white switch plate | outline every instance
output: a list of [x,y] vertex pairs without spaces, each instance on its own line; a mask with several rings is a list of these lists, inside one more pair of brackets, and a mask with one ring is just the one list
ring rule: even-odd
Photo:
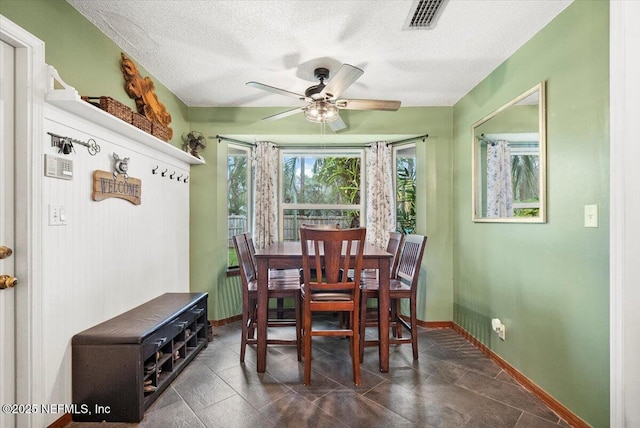
[[598,226],[598,205],[585,205],[584,210],[584,227],[597,228]]
[[64,205],[57,205],[49,204],[49,226],[65,226],[67,222],[65,209]]

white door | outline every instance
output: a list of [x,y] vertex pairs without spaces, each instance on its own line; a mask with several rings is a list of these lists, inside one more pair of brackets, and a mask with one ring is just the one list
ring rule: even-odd
[[[15,358],[15,290],[13,286],[13,278],[15,271],[14,225],[14,94],[15,86],[14,71],[15,67],[14,48],[5,42],[1,42],[0,55],[0,404],[15,404],[16,375]],[[0,411],[0,427],[14,428],[16,418],[13,414]]]

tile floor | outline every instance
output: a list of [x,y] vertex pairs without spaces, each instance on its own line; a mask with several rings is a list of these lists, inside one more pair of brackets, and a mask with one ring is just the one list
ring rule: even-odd
[[[214,339],[174,381],[148,410],[141,424],[105,423],[70,423],[69,428],[108,428],[219,427],[223,428],[246,427],[412,427],[508,427],[523,428],[568,427],[566,423],[461,336],[451,329],[419,329],[419,360],[412,360],[411,345],[391,345],[390,372],[379,373],[377,347],[366,348],[362,370],[362,386],[353,386],[347,340],[340,338],[313,338],[314,355],[311,387],[303,386],[303,364],[297,361],[294,346],[269,346],[266,374],[257,374],[255,363],[255,347],[248,347],[245,364],[239,363],[240,323],[236,323],[214,328]],[[270,330],[270,334],[289,334],[280,328]]]

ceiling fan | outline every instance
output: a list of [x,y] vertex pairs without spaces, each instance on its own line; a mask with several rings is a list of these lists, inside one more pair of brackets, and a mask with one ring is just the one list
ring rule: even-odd
[[344,63],[325,85],[325,80],[329,80],[329,69],[322,67],[314,69],[314,76],[321,82],[306,89],[304,95],[253,81],[247,82],[246,85],[259,89],[278,94],[293,97],[308,103],[304,106],[292,109],[263,118],[263,120],[277,120],[303,111],[307,120],[318,123],[328,123],[330,128],[335,131],[347,128],[339,113],[339,109],[356,110],[374,110],[395,111],[399,109],[401,102],[394,100],[356,99],[343,99],[339,96],[364,73],[363,69]]

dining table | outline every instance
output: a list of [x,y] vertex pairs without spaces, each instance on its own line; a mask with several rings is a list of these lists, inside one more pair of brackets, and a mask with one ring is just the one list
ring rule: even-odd
[[[294,269],[302,267],[302,250],[300,242],[290,241],[271,243],[262,249],[256,249],[255,256],[257,264],[257,372],[264,373],[266,369],[267,357],[268,291],[269,269]],[[364,246],[363,269],[378,269],[379,285],[378,309],[379,313],[379,367],[381,372],[389,372],[389,307],[390,303],[389,294],[389,274],[392,255],[380,248],[368,242]]]

